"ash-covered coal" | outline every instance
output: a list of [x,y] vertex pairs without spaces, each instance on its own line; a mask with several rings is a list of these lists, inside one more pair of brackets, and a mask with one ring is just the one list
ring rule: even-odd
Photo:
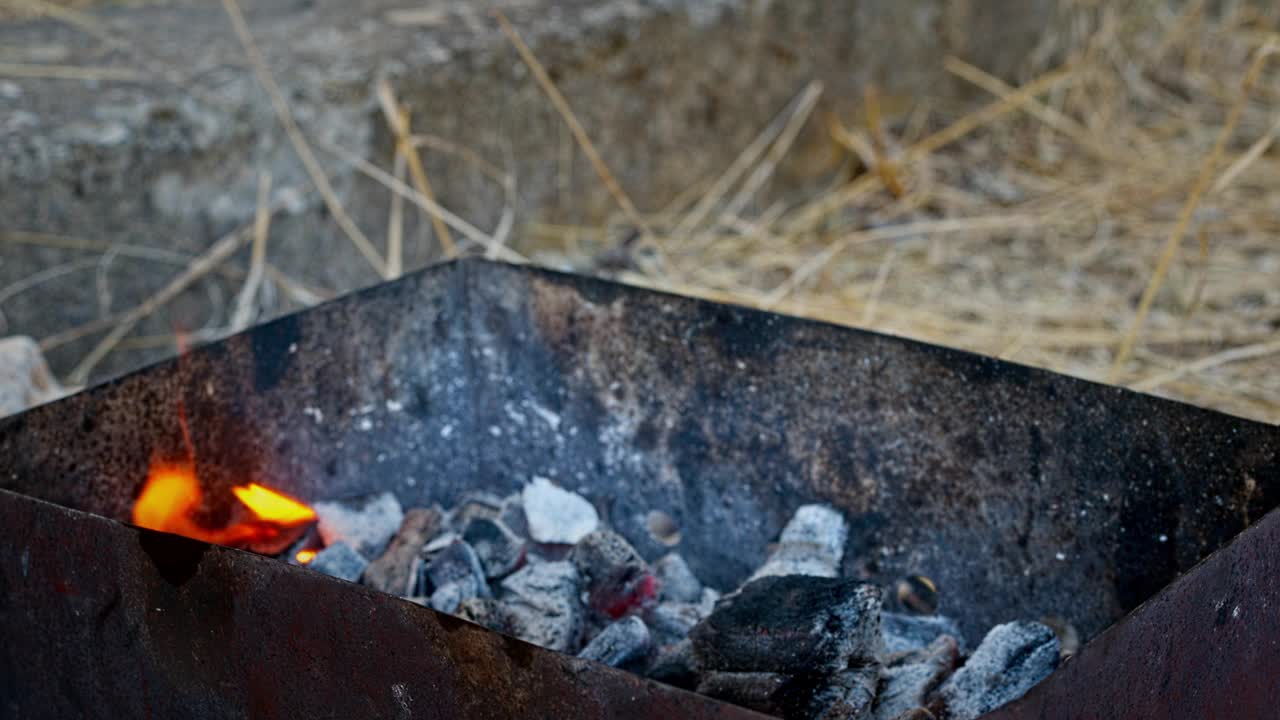
[[[365,584],[550,649],[646,675],[656,680],[786,718],[820,718],[824,720],[970,720],[1022,695],[1057,667],[1060,647],[1052,629],[1036,622],[1013,622],[995,627],[969,656],[955,620],[935,613],[939,596],[931,581],[919,576],[887,588],[841,575],[849,526],[841,513],[826,505],[802,505],[784,527],[770,556],[740,588],[706,587],[679,552],[679,533],[668,533],[670,552],[651,564],[580,495],[538,477],[520,492],[507,497],[473,493],[452,509],[414,508],[404,511],[390,494],[316,504],[321,528],[312,537],[313,569]],[[881,606],[896,599],[900,613]]]

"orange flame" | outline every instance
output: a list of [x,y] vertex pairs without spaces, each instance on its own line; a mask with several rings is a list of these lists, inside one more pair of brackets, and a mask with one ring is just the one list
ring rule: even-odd
[[147,482],[133,508],[133,523],[141,527],[178,534],[211,543],[234,546],[276,538],[284,531],[315,520],[315,512],[305,504],[255,483],[233,487],[232,491],[248,510],[252,519],[234,523],[228,527],[215,529],[202,526],[193,519],[203,500],[203,492],[192,465],[183,463],[153,463]]
[[295,558],[297,562],[304,565],[309,563],[315,558],[318,553],[318,551],[314,549],[303,549],[296,553]]

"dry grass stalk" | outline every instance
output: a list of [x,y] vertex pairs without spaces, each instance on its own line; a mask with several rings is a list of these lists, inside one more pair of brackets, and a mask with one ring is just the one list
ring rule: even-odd
[[287,100],[275,81],[253,39],[247,24],[236,0],[222,0],[223,6],[258,81],[266,91],[276,114],[299,158],[333,218],[361,254],[382,278],[389,277],[386,263],[373,245],[347,213],[294,117]]
[[262,171],[259,175],[259,182],[256,211],[253,226],[253,237],[250,268],[240,291],[237,296],[230,324],[231,332],[237,332],[249,326],[257,313],[257,297],[265,276],[266,256],[266,248],[272,214],[270,210],[270,193],[272,181],[270,173]]
[[140,82],[145,80],[147,76],[134,70],[125,68],[87,67],[47,64],[35,64],[0,62],[0,76],[28,79],[54,79],[88,81]]
[[[378,83],[377,95],[386,120],[396,138],[396,156],[404,155],[416,190],[432,202],[436,203],[436,196],[427,175],[416,145],[413,141],[409,113],[397,101],[389,83],[384,79]],[[457,257],[457,248],[447,225],[437,215],[429,214],[437,239],[446,258]],[[400,274],[397,268],[395,275]]]

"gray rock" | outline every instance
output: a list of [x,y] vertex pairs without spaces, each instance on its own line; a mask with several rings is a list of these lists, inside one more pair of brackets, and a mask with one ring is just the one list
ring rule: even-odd
[[326,546],[342,541],[366,557],[378,557],[399,528],[404,518],[403,510],[395,495],[388,491],[344,500],[315,502],[313,506],[317,516],[317,529]]
[[880,667],[875,665],[845,669],[829,678],[825,686],[815,692],[805,717],[817,720],[858,720],[867,719],[872,716],[880,674]]
[[510,615],[514,634],[531,643],[561,652],[571,652],[577,647],[584,622],[584,613],[579,596],[579,577],[574,564],[564,561],[530,564],[501,581],[502,600]]
[[484,570],[476,553],[465,541],[457,540],[435,555],[427,566],[426,572],[434,589],[431,596],[431,604],[434,609],[444,612],[454,612],[462,601],[472,598],[490,597],[491,593],[486,581]]
[[881,626],[884,639],[886,656],[891,656],[924,649],[943,635],[951,636],[956,642],[962,654],[966,648],[963,637],[956,622],[952,619],[941,615],[920,616],[884,611],[881,615]]
[[579,494],[565,490],[545,478],[535,477],[531,483],[525,487],[522,493],[523,509],[531,539],[540,543],[563,544],[574,544],[599,527],[599,517],[593,505]]
[[357,582],[370,562],[358,552],[344,542],[339,541],[319,551],[308,567],[328,575],[352,582]]
[[937,694],[945,704],[949,718],[956,720],[972,720],[1020,697],[1055,670],[1059,661],[1059,643],[1051,628],[1038,622],[1020,621],[999,625],[991,629],[966,663],[941,685]]
[[882,681],[875,707],[875,720],[892,720],[916,708],[926,707],[928,695],[955,669],[959,656],[959,646],[954,638],[945,635],[938,638],[927,648],[909,653],[901,661],[886,668],[882,674]]
[[659,584],[660,597],[665,601],[689,603],[697,603],[702,595],[703,585],[693,573],[682,556],[677,553],[669,553],[654,563],[653,570]]
[[640,618],[633,616],[628,616],[608,626],[594,637],[578,655],[581,658],[598,662],[614,667],[624,667],[636,665],[645,659],[651,647],[651,636],[648,628]]
[[840,671],[852,664],[876,663],[882,650],[880,627],[881,589],[875,585],[856,581],[801,575],[765,577],[747,584],[737,594],[719,601],[711,614],[694,628],[690,635],[699,659],[707,669],[743,672],[819,673]]
[[838,511],[826,505],[805,505],[798,509],[781,533],[777,547],[766,563],[751,576],[750,580],[771,576],[792,575],[808,575],[832,578],[839,575],[848,529],[844,516]]
[[487,578],[494,579],[502,577],[512,572],[525,560],[525,542],[497,518],[475,517],[469,521],[463,533],[463,539],[472,546],[479,558]]

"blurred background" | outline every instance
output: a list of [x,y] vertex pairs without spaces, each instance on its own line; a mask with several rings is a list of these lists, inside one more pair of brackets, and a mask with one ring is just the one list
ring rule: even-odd
[[959,347],[1273,423],[1280,422],[1280,107],[1279,8],[1271,2],[1044,0],[509,0],[498,2],[355,0],[0,0],[0,337],[0,384],[0,414],[108,378],[263,321],[458,255],[526,262]]

